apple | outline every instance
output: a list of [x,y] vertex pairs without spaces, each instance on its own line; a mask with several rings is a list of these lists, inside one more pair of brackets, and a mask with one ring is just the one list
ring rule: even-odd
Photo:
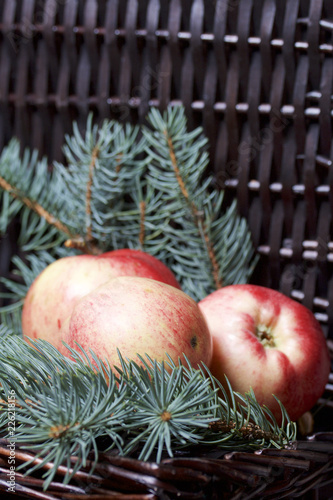
[[180,285],[171,270],[158,259],[139,250],[121,249],[102,254],[98,256],[86,255],[71,256],[58,259],[44,269],[34,281],[29,289],[25,299],[22,314],[22,329],[24,337],[37,338],[47,340],[57,348],[61,346],[61,328],[64,321],[69,315],[77,301],[82,297],[110,279],[120,276],[138,276],[150,278],[163,282],[180,289]]
[[[83,297],[76,303],[71,314],[62,327],[62,335],[65,342],[74,349],[78,349],[76,342],[89,352],[90,347],[100,359],[107,359],[112,366],[119,364],[117,347],[122,356],[139,362],[137,353],[143,357],[147,354],[158,361],[167,360],[166,353],[176,362],[185,354],[191,363],[195,367],[202,361],[209,366],[212,355],[212,340],[204,318],[194,300],[179,289],[158,281],[141,277],[119,277],[110,280]],[[70,351],[63,345],[59,350],[70,358]]]
[[291,419],[295,421],[303,414],[311,409],[323,392],[330,373],[330,359],[327,345],[320,325],[311,311],[301,304],[279,292],[265,287],[243,284],[245,285],[230,285],[213,292],[198,303],[200,309],[206,319],[213,341],[213,354],[211,368],[212,374],[223,383],[226,375],[234,390],[243,394],[252,388],[259,403],[268,406],[278,421],[281,416],[281,412],[273,394],[283,403]]

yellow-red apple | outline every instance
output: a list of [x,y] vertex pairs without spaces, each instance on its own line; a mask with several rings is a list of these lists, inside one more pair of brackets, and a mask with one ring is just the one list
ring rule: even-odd
[[[76,303],[70,316],[63,325],[62,334],[65,342],[76,350],[76,341],[88,352],[90,347],[100,358],[109,360],[111,366],[119,364],[117,347],[123,356],[138,361],[137,354],[144,356],[146,354],[159,361],[165,360],[167,352],[176,363],[184,353],[194,367],[201,361],[210,366],[212,351],[212,341],[204,318],[194,300],[179,289],[151,279],[136,277],[118,277],[107,282],[85,296]],[[68,349],[62,346],[59,351],[70,357]]]
[[323,392],[330,373],[330,362],[328,349],[321,326],[311,311],[301,304],[279,292],[268,288],[252,285],[231,285],[220,289],[212,293],[199,302],[199,308],[205,317],[213,339],[213,355],[211,369],[213,375],[223,383],[226,374],[235,392],[245,393],[252,387],[259,403],[268,407],[279,420],[281,413],[273,394],[282,402],[292,420],[296,420],[305,412],[311,409]]
[[171,270],[156,258],[138,250],[122,249],[104,253],[98,256],[86,255],[81,255],[66,257],[57,260],[45,268],[35,280],[29,289],[25,299],[22,314],[22,330],[25,337],[45,339],[59,349],[61,343],[61,328],[64,320],[68,317],[77,301],[82,297],[110,279],[120,276],[138,276],[150,278],[163,282],[180,289],[180,286]]

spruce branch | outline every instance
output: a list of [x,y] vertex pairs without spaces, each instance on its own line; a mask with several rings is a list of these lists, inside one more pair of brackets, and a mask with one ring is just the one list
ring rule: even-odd
[[[17,140],[13,139],[7,147],[3,150],[0,160],[0,186],[4,192],[9,193],[10,197],[19,202],[20,207],[25,206],[30,210],[36,213],[40,217],[44,218],[50,226],[54,226],[60,231],[69,236],[71,233],[68,227],[63,224],[55,214],[45,208],[38,198],[45,198],[45,190],[51,180],[51,178],[46,161],[38,162],[36,153],[30,154],[27,150],[22,159],[20,157],[20,146]],[[10,212],[10,207],[7,203],[7,211]],[[17,204],[13,203],[17,213]],[[6,226],[2,226],[2,230],[6,230]],[[37,175],[39,179],[36,181]]]
[[66,226],[59,220],[46,210],[38,203],[28,198],[21,193],[14,187],[9,184],[4,178],[0,176],[0,187],[5,190],[9,192],[12,197],[18,200],[28,208],[33,211],[37,213],[40,217],[44,218],[50,226],[54,226],[60,231],[64,233],[68,236],[72,238],[74,237]]
[[114,448],[122,455],[134,454],[139,449],[139,458],[145,461],[154,459],[159,463],[165,454],[172,457],[177,449],[190,449],[194,446],[217,447],[224,449],[255,449],[272,446],[282,448],[295,438],[296,426],[289,419],[281,404],[282,424],[278,425],[268,409],[260,407],[253,393],[242,395],[233,392],[229,384],[229,395],[204,365],[194,369],[188,361],[175,363],[170,358],[165,362],[159,362],[148,357],[139,356],[140,364],[123,358],[119,352],[119,362],[113,370],[108,362],[98,358],[93,352],[77,351],[69,348],[71,359],[64,356],[46,341],[31,341],[32,346],[19,337],[10,335],[3,340],[0,359],[0,432],[3,437],[8,437],[7,406],[8,394],[15,394],[16,443],[23,449],[35,453],[19,467],[30,473],[52,462],[54,466],[45,468],[45,490],[52,480],[57,468],[63,465],[68,468],[63,481],[68,482],[74,474],[89,463],[88,457],[95,457],[91,464],[92,470],[98,459],[99,453]]
[[183,290],[196,299],[200,299],[223,285],[247,282],[256,263],[251,238],[245,220],[239,217],[235,201],[226,209],[223,205],[223,193],[213,188],[213,179],[206,172],[209,161],[207,150],[207,140],[202,134],[202,128],[188,131],[183,107],[175,107],[162,114],[156,109],[152,109],[148,116],[149,127],[143,129],[147,145],[146,151],[150,160],[148,164],[146,207],[154,200],[156,213],[161,213],[159,218],[148,212],[145,219],[146,227],[145,250],[159,257],[160,243],[152,237],[161,225],[161,218],[164,222],[162,233],[164,244],[163,257],[169,264],[182,284]]
[[126,445],[123,452],[128,453],[139,443],[143,443],[139,459],[148,460],[152,454],[155,447],[157,447],[156,460],[160,462],[163,450],[167,450],[169,456],[173,456],[172,448],[180,445],[197,444],[202,438],[202,430],[207,429],[209,424],[214,418],[213,410],[217,408],[217,399],[216,390],[211,389],[210,380],[204,377],[199,370],[193,370],[190,377],[186,377],[186,370],[182,364],[174,365],[170,374],[166,368],[164,362],[160,363],[147,357],[148,363],[140,356],[141,366],[133,362],[126,363],[122,359],[122,376],[130,390],[130,397],[134,410],[129,419],[127,425],[132,431],[135,437]]
[[92,235],[92,210],[91,206],[92,200],[92,192],[93,178],[97,157],[98,159],[99,150],[98,146],[95,146],[92,152],[91,161],[89,165],[89,172],[87,185],[86,200],[86,204],[87,226],[86,237],[87,241],[91,242],[93,238]]
[[[144,140],[139,138],[139,128],[128,124],[124,126],[114,121],[104,121],[100,127],[93,123],[93,116],[89,115],[84,138],[74,122],[72,136],[66,136],[64,150],[67,166],[57,163],[53,166],[61,175],[65,182],[68,195],[71,200],[71,209],[69,214],[75,221],[79,233],[85,242],[95,242],[100,252],[114,247],[127,246],[121,233],[123,224],[119,220],[119,214],[128,209],[133,210],[132,191],[136,188],[137,180],[143,173],[146,160],[139,158],[144,149]],[[75,246],[78,242],[70,240],[69,245]]]
[[[30,469],[30,473],[52,460],[54,468],[47,470],[45,476],[45,489],[53,478],[58,466],[64,464],[69,468],[64,482],[68,482],[78,469],[85,466],[90,451],[95,451],[95,464],[98,459],[98,439],[102,435],[110,440],[110,445],[122,450],[125,416],[130,410],[126,404],[126,390],[122,384],[118,385],[111,369],[101,365],[97,359],[98,373],[89,361],[82,362],[79,356],[76,356],[75,362],[63,357],[49,343],[32,341],[33,347],[29,345],[20,338],[15,337],[10,339],[6,345],[7,352],[5,365],[0,359],[0,377],[3,395],[2,400],[14,390],[16,403],[15,414],[16,425],[15,442],[37,453],[30,462],[22,464],[21,468],[34,464]],[[79,457],[75,465],[71,470],[71,456]],[[0,417],[0,425],[6,425],[6,421]],[[35,457],[43,459],[36,463]]]
[[182,177],[175,152],[173,141],[167,130],[165,130],[164,133],[169,147],[171,163],[175,174],[176,179],[179,185],[181,192],[185,199],[189,204],[196,224],[199,230],[202,235],[207,248],[208,255],[211,262],[214,281],[216,289],[218,289],[222,287],[221,275],[213,244],[211,240],[205,224],[203,221],[204,214],[202,210],[199,210],[194,201],[190,199],[190,195],[186,186],[184,178]]
[[0,187],[9,193],[13,198],[18,200],[29,209],[34,212],[40,217],[44,219],[49,226],[54,226],[60,233],[64,233],[69,239],[65,241],[65,245],[69,248],[77,248],[86,253],[91,254],[99,254],[101,252],[97,246],[91,243],[92,240],[90,227],[87,228],[87,234],[86,241],[79,235],[72,233],[69,228],[37,202],[28,198],[18,191],[15,187],[10,185],[5,179],[0,176]]

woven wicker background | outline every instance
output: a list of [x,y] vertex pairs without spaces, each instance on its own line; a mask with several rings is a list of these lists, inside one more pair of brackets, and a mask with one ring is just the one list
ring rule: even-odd
[[97,121],[108,118],[141,123],[152,105],[164,109],[169,103],[185,105],[190,127],[202,125],[211,145],[211,166],[219,186],[225,188],[230,198],[237,197],[240,213],[247,217],[261,261],[252,281],[281,290],[312,309],[322,324],[326,335],[333,339],[333,249],[332,226],[333,192],[332,142],[333,32],[333,0],[81,0],[0,0],[0,149],[15,134],[24,146],[37,148],[51,160],[60,159],[64,133],[71,132],[73,118],[84,128],[88,111],[93,110]]

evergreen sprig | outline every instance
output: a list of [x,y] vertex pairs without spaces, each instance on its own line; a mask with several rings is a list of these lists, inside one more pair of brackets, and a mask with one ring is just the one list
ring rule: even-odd
[[[63,148],[66,160],[66,166],[59,163],[54,164],[55,170],[59,172],[66,185],[66,198],[70,200],[66,222],[75,228],[76,233],[80,235],[83,247],[87,251],[98,253],[119,245],[118,240],[125,246],[124,237],[120,233],[122,226],[117,215],[122,212],[133,208],[132,193],[137,190],[137,185],[145,167],[146,159],[139,159],[144,149],[144,139],[139,138],[139,127],[134,127],[129,124],[124,126],[114,121],[105,120],[101,127],[92,123],[93,116],[89,115],[84,138],[81,134],[75,122],[73,126],[73,137],[66,136],[66,142]],[[80,242],[73,239],[69,244],[80,247]]]
[[[12,139],[7,147],[3,150],[0,160],[0,179],[1,195],[0,202],[2,206],[0,222],[0,234],[5,234],[7,228],[13,217],[19,214],[22,224],[22,229],[19,236],[19,242],[23,247],[27,244],[34,242],[34,250],[41,246],[49,248],[61,243],[58,233],[62,234],[62,239],[71,235],[70,228],[62,222],[61,215],[66,209],[65,186],[63,177],[55,170],[49,171],[46,158],[38,160],[37,152],[26,151],[21,159],[20,152],[20,144],[16,139]],[[56,241],[53,240],[56,233]]]
[[[70,348],[72,360],[64,356],[46,341],[32,341],[33,347],[18,336],[8,336],[3,342],[0,354],[0,395],[2,407],[0,411],[0,432],[6,438],[8,425],[6,408],[9,394],[15,394],[15,437],[10,437],[24,448],[33,449],[42,460],[34,464],[25,462],[22,466],[29,473],[52,461],[55,465],[44,474],[46,489],[56,473],[56,468],[63,463],[69,471],[63,481],[68,482],[74,473],[86,464],[88,456],[93,452],[96,465],[99,452],[115,447],[121,455],[137,453],[142,460],[155,459],[158,463],[165,453],[172,457],[177,448],[189,448],[194,445],[250,449],[273,446],[280,448],[286,446],[295,436],[296,428],[281,405],[283,417],[280,427],[268,410],[259,406],[253,393],[243,396],[233,392],[229,384],[228,392],[219,384],[206,367],[192,368],[189,362],[175,364],[169,359],[165,363],[139,356],[140,364],[131,360],[125,360],[120,355],[115,376],[109,364],[101,360],[91,351],[87,354],[82,348],[80,353]],[[70,458],[71,454],[77,457],[74,468]]]
[[[199,300],[212,291],[226,285],[247,282],[252,273],[256,261],[249,231],[245,220],[238,216],[236,202],[232,203],[228,208],[223,209],[224,192],[213,189],[212,177],[206,175],[209,162],[208,143],[200,127],[192,131],[188,131],[184,109],[175,107],[162,114],[156,109],[152,109],[148,117],[148,121],[151,127],[143,129],[147,144],[147,153],[149,158],[147,182],[153,189],[155,197],[155,210],[157,214],[163,214],[163,255],[181,282],[184,290],[190,295]],[[154,214],[147,214],[145,221],[150,229],[146,231],[145,249],[149,252],[156,253],[156,242],[154,235],[160,225]]]
[[125,446],[124,453],[130,453],[138,443],[142,443],[142,449],[139,455],[139,459],[148,460],[156,446],[157,448],[156,461],[160,461],[163,452],[166,448],[169,456],[173,456],[172,448],[181,445],[198,444],[202,439],[202,432],[208,428],[210,422],[214,421],[214,411],[218,406],[217,390],[212,389],[210,379],[204,377],[200,370],[192,370],[188,361],[188,370],[180,361],[177,366],[169,359],[167,366],[171,371],[167,370],[165,364],[147,357],[148,362],[139,355],[142,365],[132,362],[127,363],[121,358],[122,368],[121,377],[126,383],[130,391],[130,397],[134,410],[127,425],[135,437]]
[[[36,453],[35,457],[42,457],[42,460],[30,468],[30,473],[49,462],[54,462],[54,468],[47,470],[45,476],[45,489],[52,480],[59,465],[66,465],[68,470],[63,481],[68,482],[78,469],[85,466],[89,453],[94,449],[96,461],[98,457],[98,440],[101,436],[109,438],[111,445],[122,451],[123,441],[121,434],[124,433],[123,425],[132,409],[127,405],[126,392],[122,384],[118,385],[110,367],[102,366],[96,356],[94,360],[99,368],[97,373],[87,355],[84,362],[80,356],[73,351],[74,361],[65,358],[50,344],[44,341],[33,342],[33,348],[16,335],[5,342],[6,356],[0,356],[0,377],[2,388],[2,399],[5,403],[8,394],[15,394],[15,436],[11,436],[17,444],[22,443]],[[0,419],[2,430],[6,428],[6,412],[2,411]],[[71,456],[79,457],[74,467],[70,461]],[[26,462],[23,467],[28,467],[32,463]]]

